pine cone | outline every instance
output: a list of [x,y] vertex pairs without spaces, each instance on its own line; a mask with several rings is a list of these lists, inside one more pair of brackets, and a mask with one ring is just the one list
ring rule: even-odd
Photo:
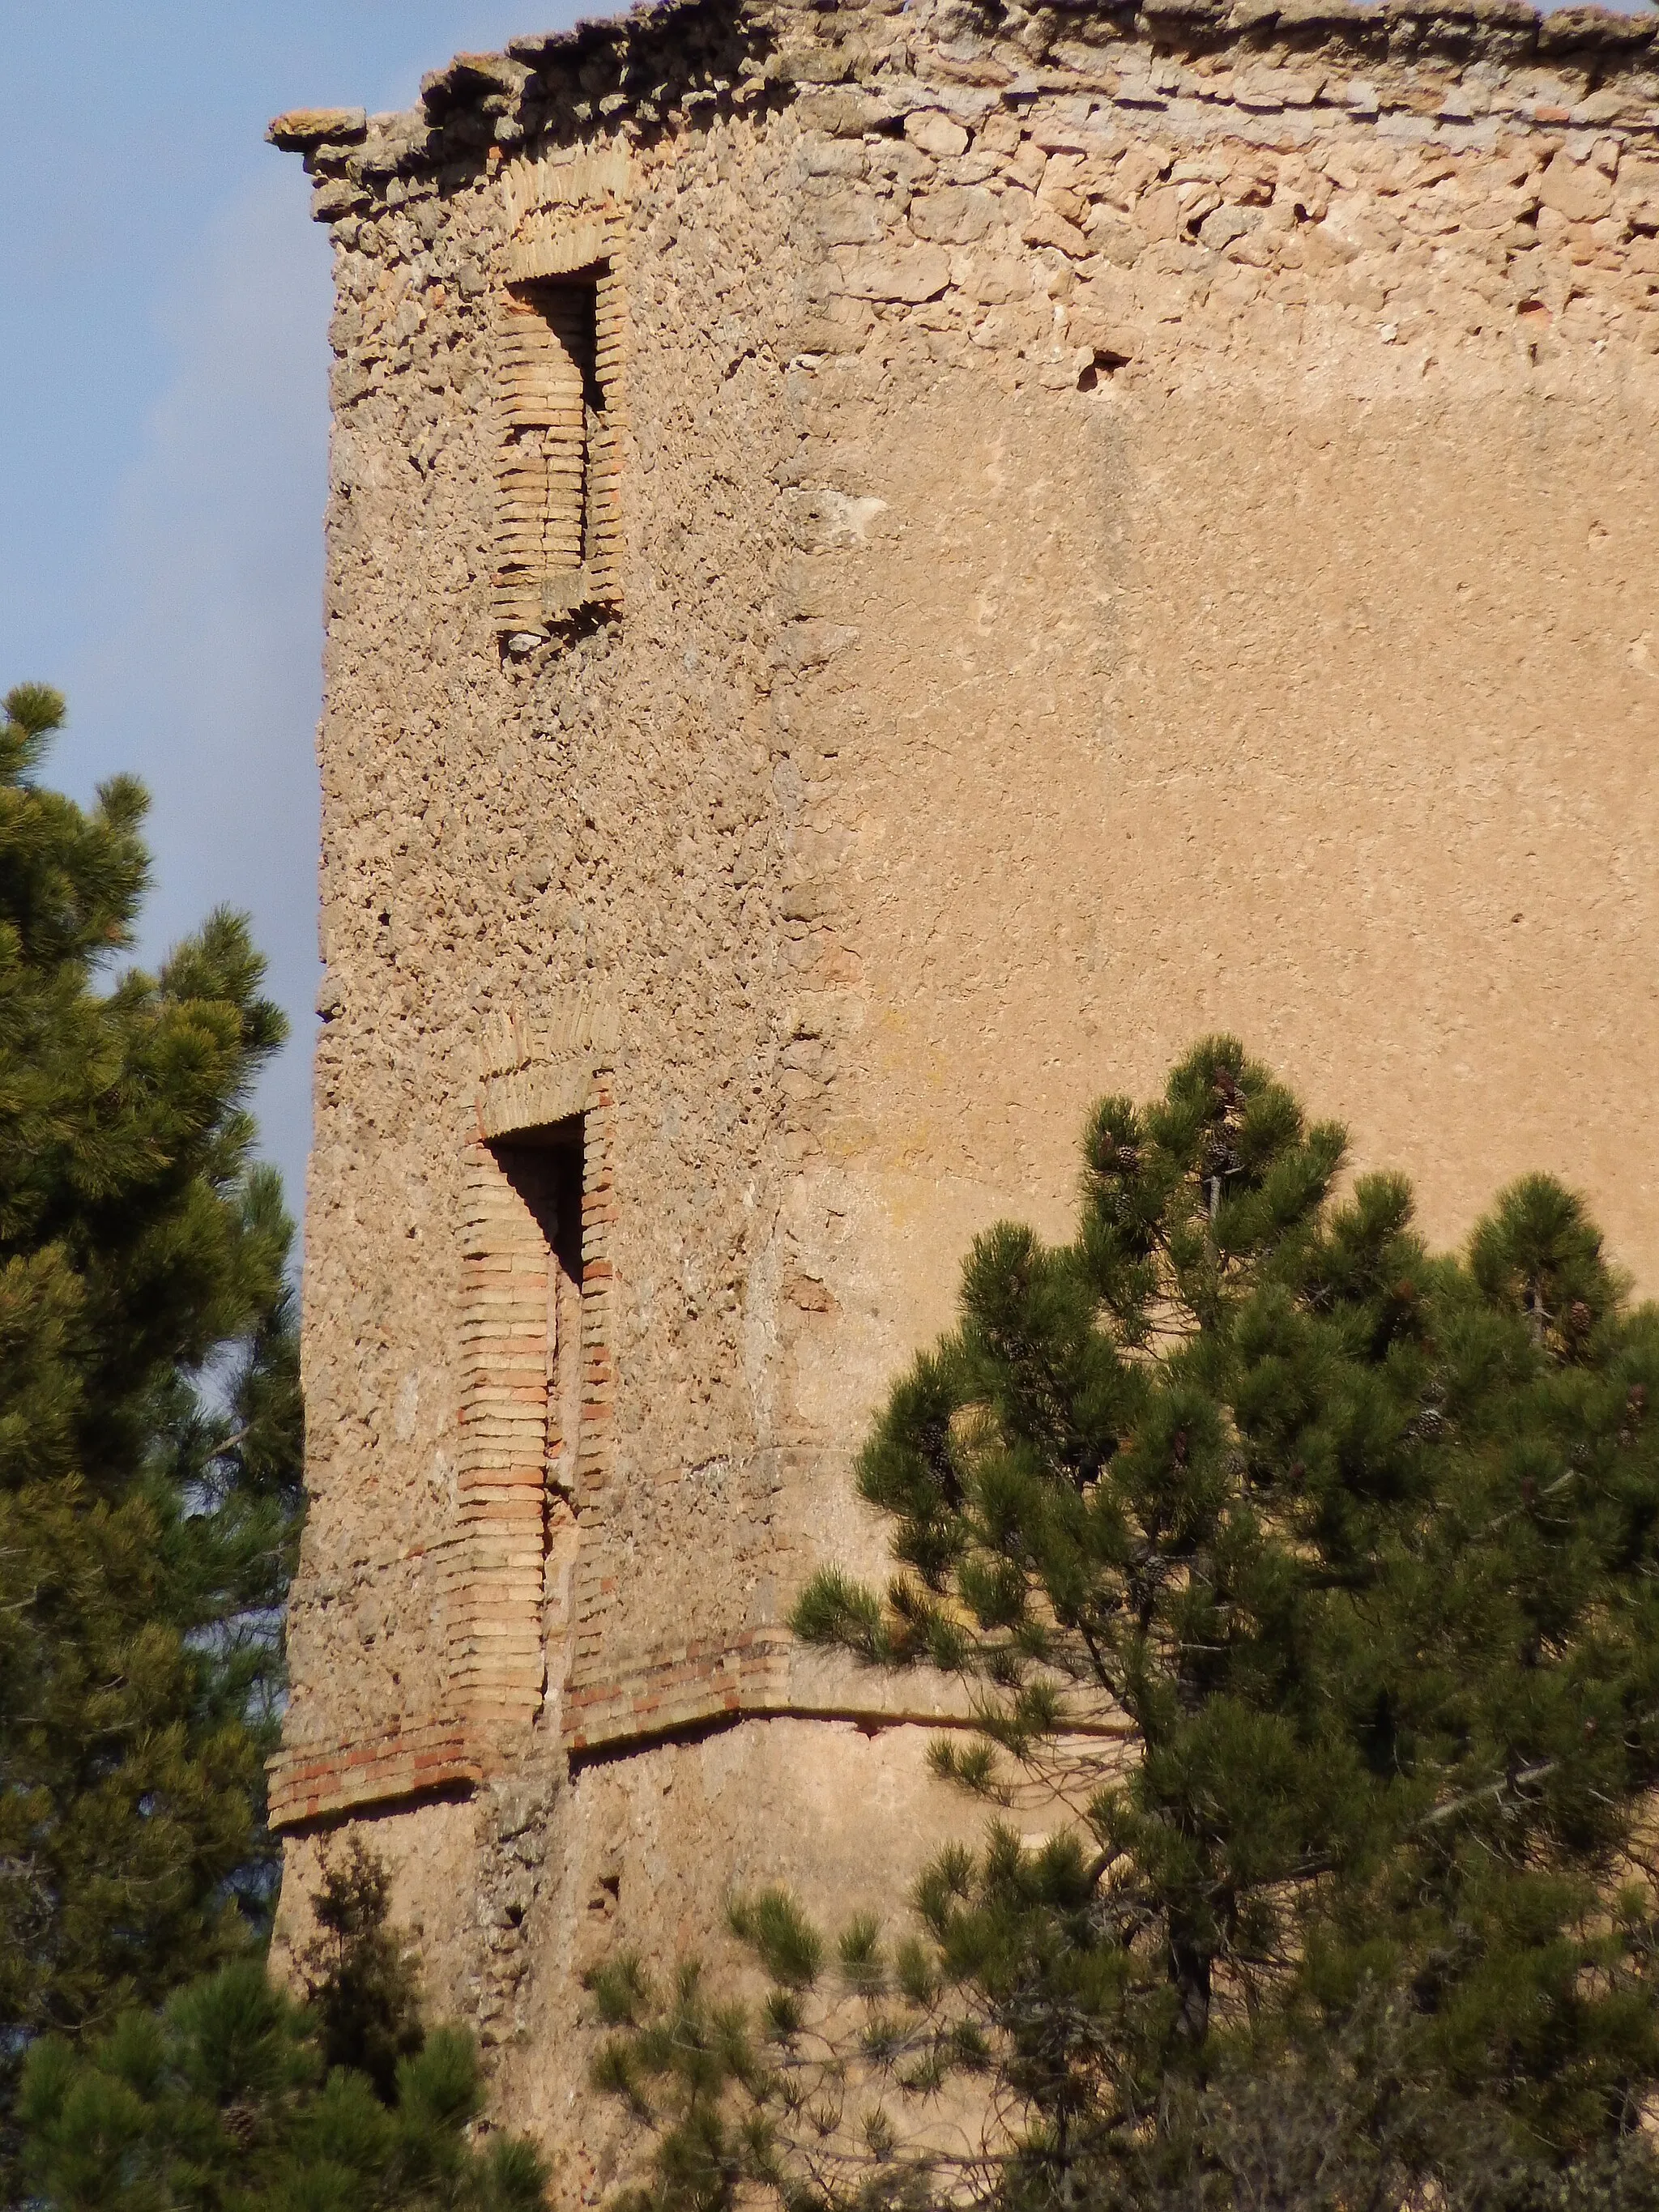
[[221,2124],[225,2135],[243,2151],[252,2148],[258,2130],[258,2108],[250,2100],[240,2099],[226,2107],[221,2116]]

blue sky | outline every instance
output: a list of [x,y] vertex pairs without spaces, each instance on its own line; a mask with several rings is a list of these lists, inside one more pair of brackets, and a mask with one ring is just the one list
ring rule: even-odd
[[423,70],[520,31],[562,26],[575,9],[529,0],[0,0],[0,690],[20,679],[50,681],[69,694],[70,720],[48,773],[80,798],[116,769],[135,770],[150,787],[155,875],[140,953],[151,960],[220,901],[249,909],[295,1036],[257,1100],[266,1143],[299,1206],[307,1148],[315,986],[313,731],[318,710],[329,253],[298,161],[262,143],[270,115],[304,104],[409,105]]

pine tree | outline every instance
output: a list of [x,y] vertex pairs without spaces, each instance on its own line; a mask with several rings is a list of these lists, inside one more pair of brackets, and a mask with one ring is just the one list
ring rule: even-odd
[[76,2038],[110,2029],[125,2007],[154,2001],[244,1946],[267,1909],[273,1859],[262,1825],[263,1765],[282,1668],[278,1620],[299,1518],[301,1421],[288,1223],[275,1173],[254,1162],[247,1091],[285,1032],[242,921],[217,912],[154,974],[109,969],[128,946],[148,878],[140,787],[118,777],[86,811],[37,781],[64,702],[41,686],[11,691],[0,729],[0,2078],[46,2030]]
[[[1659,1313],[1631,1306],[1578,1200],[1542,1176],[1504,1194],[1459,1260],[1428,1254],[1398,1176],[1368,1176],[1339,1198],[1345,1143],[1225,1038],[1193,1052],[1153,1108],[1105,1101],[1087,1129],[1078,1234],[1058,1249],[1010,1224],[979,1239],[963,1271],[959,1327],[900,1380],[858,1465],[859,1490],[890,1524],[896,1573],[880,1594],[823,1572],[796,1609],[797,1632],[886,1669],[933,1666],[971,1686],[978,1729],[936,1745],[936,1768],[994,1808],[982,1848],[946,1850],[924,1876],[900,1941],[859,1923],[832,1953],[788,1898],[752,1899],[735,1920],[773,1984],[758,2016],[711,1999],[695,1973],[663,1995],[624,1960],[595,1984],[600,2014],[615,2027],[600,2075],[662,2130],[649,2203],[724,2205],[757,2179],[801,2204],[939,2201],[1034,2209],[1165,2196],[1194,2172],[1238,2201],[1213,2152],[1218,2084],[1307,2085],[1323,2051],[1386,2018],[1391,2075],[1420,2110],[1458,2116],[1422,2149],[1413,2185],[1491,2192],[1503,2160],[1452,2170],[1447,2142],[1503,2141],[1528,2177],[1564,2163],[1582,2176],[1632,2130],[1659,2073],[1655,1857],[1643,1808],[1659,1772]],[[1008,1814],[1018,1808],[1048,1832],[1029,1844]],[[1618,2187],[1652,2188],[1633,2151]],[[1347,2070],[1350,2114],[1366,2069]]]
[[[313,2011],[295,2004],[252,1958],[235,1960],[176,1994],[161,2011],[132,2011],[80,2052],[62,2039],[45,2039],[31,2051],[19,2104],[27,2137],[24,2172],[43,2212],[541,2212],[547,2177],[542,2160],[525,2139],[499,2135],[476,2148],[471,2138],[483,2101],[472,2041],[453,2028],[425,2033],[410,2008],[408,1978],[386,1972],[386,1960],[402,1960],[404,1945],[387,1918],[388,1880],[380,1864],[360,1849],[329,1886],[337,1923]],[[384,2095],[368,2075],[331,2061],[328,2022],[348,2014],[370,2051],[401,2050]]]
[[325,1853],[312,1908],[318,1932],[303,1948],[298,1963],[309,2004],[318,2023],[323,2057],[328,2067],[344,2066],[364,2075],[383,2103],[393,2101],[399,2063],[422,2048],[418,1969],[389,1922],[390,1875],[383,1864],[354,1836],[343,1863]]

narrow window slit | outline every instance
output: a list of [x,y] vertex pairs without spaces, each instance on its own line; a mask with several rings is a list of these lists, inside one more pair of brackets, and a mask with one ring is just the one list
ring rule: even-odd
[[521,1204],[529,1235],[526,1256],[525,1295],[519,1310],[523,1335],[523,1387],[542,1424],[544,1486],[550,1513],[559,1500],[574,1509],[581,1406],[582,1209],[584,1152],[580,1116],[497,1141],[489,1148]]
[[459,1711],[487,1733],[531,1722],[568,1674],[571,1586],[578,1546],[578,1483],[583,1443],[583,1240],[585,1131],[580,1115],[491,1141],[481,1149],[471,1214],[459,1519],[466,1541],[453,1620],[452,1681]]
[[600,293],[606,272],[595,270],[566,277],[519,283],[502,293],[499,390],[502,428],[499,474],[497,614],[501,625],[537,628],[547,615],[574,607],[599,592],[605,499],[602,481],[610,452],[605,375],[602,375]]

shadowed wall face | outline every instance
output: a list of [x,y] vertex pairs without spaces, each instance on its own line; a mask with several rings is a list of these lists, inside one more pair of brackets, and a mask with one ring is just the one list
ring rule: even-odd
[[[787,1875],[841,1908],[884,1902],[958,1813],[922,1765],[927,1731],[965,1717],[955,1685],[866,1679],[791,1646],[789,1599],[818,1559],[881,1565],[849,1490],[851,1455],[900,1363],[945,1322],[968,1240],[1001,1214],[1066,1232],[1083,1115],[1103,1090],[1149,1093],[1196,1032],[1228,1026],[1353,1133],[1353,1162],[1412,1174],[1432,1237],[1456,1238],[1509,1175],[1542,1162],[1583,1186],[1638,1276],[1659,1280],[1659,1213],[1644,1150],[1656,894],[1635,858],[1653,838],[1654,648],[1637,577],[1658,530],[1659,188],[1647,28],[1395,15],[1236,34],[1199,14],[1181,33],[1109,15],[969,34],[954,13],[690,9],[457,62],[410,118],[291,117],[338,247],[323,883],[331,1004],[320,1054],[306,1305],[313,1502],[292,1620],[295,1695],[273,1802],[295,1838],[286,1924],[301,1925],[316,1834],[373,1817],[422,1929],[436,1994],[479,2020],[505,2117],[544,2130],[578,2192],[603,2188],[614,2117],[586,2100],[579,1972],[617,1940],[659,1959],[710,1937],[729,1883]],[[576,338],[532,374],[559,333],[539,288],[593,284],[594,388],[577,416]]]

